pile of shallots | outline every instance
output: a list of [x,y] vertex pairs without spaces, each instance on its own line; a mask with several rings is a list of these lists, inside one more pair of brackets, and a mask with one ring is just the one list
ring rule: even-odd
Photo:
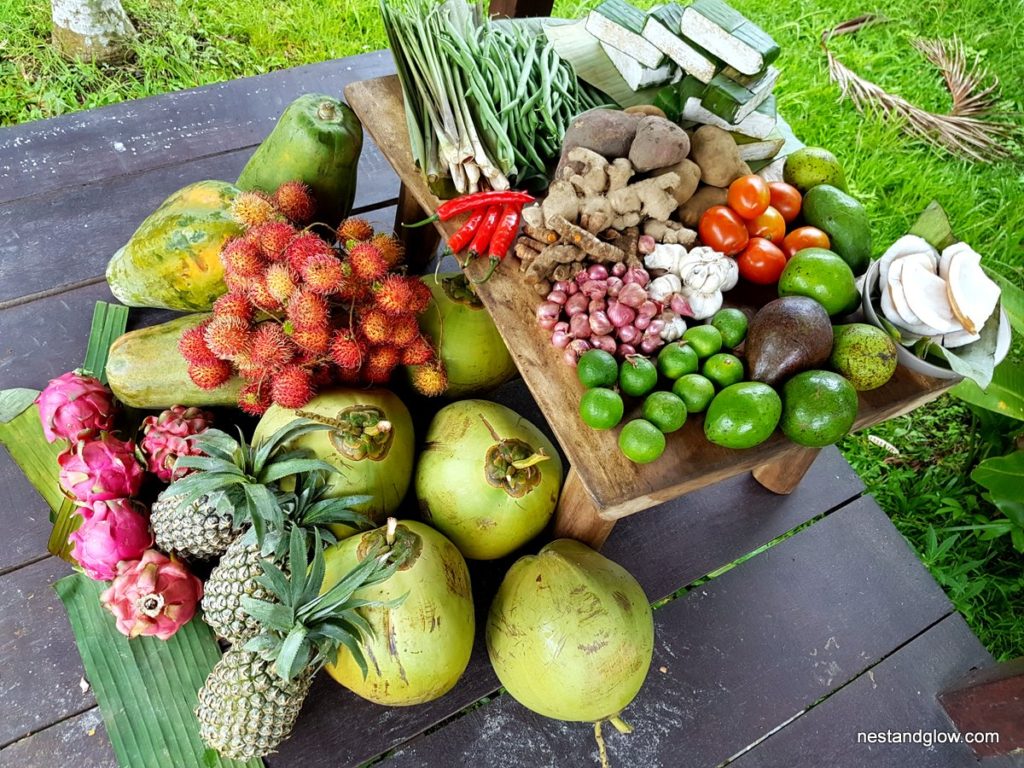
[[582,354],[592,348],[602,349],[620,358],[636,354],[652,354],[667,342],[679,339],[686,327],[685,320],[675,311],[650,298],[648,291],[651,276],[642,268],[615,263],[610,270],[601,264],[592,265],[578,273],[573,280],[557,282],[536,311],[538,325],[551,333],[551,342],[556,348],[563,349],[566,362],[574,366]]

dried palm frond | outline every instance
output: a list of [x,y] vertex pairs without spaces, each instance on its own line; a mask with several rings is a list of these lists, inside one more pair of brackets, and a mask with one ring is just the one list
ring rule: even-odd
[[885,18],[869,14],[844,22],[822,33],[821,44],[827,56],[830,77],[840,88],[842,97],[849,98],[859,112],[878,112],[884,119],[901,121],[904,132],[952,153],[962,155],[980,162],[994,162],[1014,155],[1003,142],[1020,139],[1020,128],[1005,119],[1007,115],[993,115],[999,84],[995,77],[986,85],[989,75],[977,58],[969,66],[963,46],[956,37],[950,40],[913,39],[912,45],[941,72],[952,99],[950,111],[943,114],[927,111],[894,94],[855,73],[839,61],[826,44],[833,37],[854,33],[866,27],[885,22]]

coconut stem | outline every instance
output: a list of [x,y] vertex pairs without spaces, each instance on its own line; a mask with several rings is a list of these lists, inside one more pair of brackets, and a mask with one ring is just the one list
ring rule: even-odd
[[614,726],[619,733],[624,734],[629,734],[633,732],[633,727],[621,719],[622,718],[618,715],[608,718],[608,722]]
[[364,435],[375,437],[379,435],[388,433],[392,428],[392,423],[387,420],[381,420],[374,425],[366,426],[363,431]]
[[598,721],[594,723],[594,733],[598,748],[601,768],[610,768],[606,747],[602,733],[602,721]]
[[511,466],[519,470],[526,469],[550,458],[542,449],[541,449],[532,455],[524,459],[510,462]]
[[324,101],[319,104],[317,111],[317,116],[320,120],[327,121],[332,121],[336,119],[336,110],[334,105],[330,102]]
[[385,540],[388,547],[392,547],[394,544],[398,520],[393,517],[388,517],[385,535]]

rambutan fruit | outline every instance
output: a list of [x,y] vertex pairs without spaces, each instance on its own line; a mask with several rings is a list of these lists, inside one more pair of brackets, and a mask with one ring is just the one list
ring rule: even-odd
[[280,218],[280,214],[271,198],[263,192],[251,190],[240,193],[231,204],[230,215],[239,223],[247,227],[254,227],[265,222]]
[[409,370],[410,380],[413,387],[421,394],[428,397],[435,397],[441,395],[447,390],[448,380],[444,365],[439,360],[429,364],[411,366]]
[[319,237],[309,232],[305,232],[295,236],[285,249],[284,258],[295,272],[301,274],[302,269],[308,260],[315,256],[335,257],[335,252],[331,246]]
[[347,247],[350,242],[355,243],[369,241],[374,235],[374,231],[372,225],[364,219],[356,217],[350,217],[341,222],[337,231],[339,241]]
[[332,366],[328,364],[316,364],[311,369],[311,376],[314,387],[318,388],[328,386],[334,383],[336,379],[336,369]]
[[199,325],[183,331],[178,340],[178,349],[184,360],[190,364],[198,364],[211,362],[217,359],[216,355],[209,349],[204,336],[209,321],[205,321]]
[[291,295],[286,308],[286,317],[296,329],[309,329],[326,328],[329,321],[329,306],[325,298],[301,287]]
[[258,244],[259,250],[263,257],[272,261],[279,261],[285,258],[286,249],[293,239],[298,235],[298,231],[292,226],[286,222],[280,221],[268,221],[254,228],[247,233],[248,237]]
[[413,291],[407,279],[399,275],[390,274],[384,277],[384,279],[374,287],[374,305],[389,315],[398,315],[409,312],[409,306],[413,298]]
[[259,244],[254,240],[248,237],[241,237],[230,240],[221,250],[220,259],[226,273],[242,277],[250,277],[260,274],[264,268],[265,262],[261,256]]
[[374,235],[369,242],[377,247],[381,255],[390,268],[393,268],[401,262],[405,254],[405,248],[401,241],[391,234],[382,232]]
[[328,295],[336,292],[344,276],[341,262],[335,257],[323,255],[315,255],[306,260],[302,267],[301,272],[302,279],[306,288],[315,293],[323,295]]
[[229,316],[236,317],[249,324],[253,319],[254,309],[249,299],[244,293],[232,291],[218,298],[213,305],[213,313],[215,317]]
[[224,384],[232,376],[232,366],[228,361],[215,359],[207,362],[189,364],[188,372],[189,377],[199,388],[206,390],[212,390]]
[[252,337],[249,324],[242,319],[232,316],[220,316],[213,318],[205,329],[204,338],[208,347],[218,358],[230,360],[249,351]]
[[290,220],[298,224],[307,224],[312,220],[316,210],[316,205],[310,187],[298,180],[286,182],[279,187],[274,194],[274,201],[281,212]]
[[396,348],[402,349],[413,343],[416,339],[420,338],[420,329],[415,315],[411,314],[404,314],[392,317],[392,331],[390,341]]
[[370,309],[360,314],[358,328],[363,337],[373,345],[387,344],[391,338],[393,325],[391,319],[382,311],[375,309]]
[[292,360],[296,351],[294,344],[278,323],[270,321],[261,323],[252,335],[252,339],[249,352],[253,365],[268,370],[272,370],[282,367]]
[[317,355],[321,355],[327,352],[330,344],[331,336],[329,331],[325,326],[313,328],[297,328],[293,333],[291,337],[294,343],[304,350]]
[[[371,288],[369,284],[349,274],[343,277],[339,284],[336,295],[338,299],[347,304],[356,305],[361,304],[371,296]],[[347,264],[343,264],[343,268],[350,272],[351,268]]]
[[271,378],[271,397],[274,403],[286,408],[297,408],[307,404],[314,394],[315,390],[310,372],[306,368],[296,365],[288,365],[273,374]]
[[419,277],[410,277],[408,280],[412,295],[412,299],[408,307],[407,311],[417,314],[421,313],[427,309],[432,300],[432,294],[428,286]]
[[248,290],[250,278],[236,274],[229,270],[225,270],[223,276],[224,281],[228,291],[237,293],[246,294]]
[[405,365],[421,365],[433,361],[436,357],[436,353],[432,345],[426,338],[421,335],[413,341],[402,350],[402,363]]
[[269,290],[265,277],[261,275],[250,278],[247,283],[246,294],[253,304],[258,308],[268,312],[277,312],[283,308],[282,304]]
[[375,384],[387,383],[390,379],[393,371],[400,361],[401,354],[395,347],[388,345],[370,348],[367,358],[367,362],[362,371],[363,376],[368,383]]
[[354,276],[369,283],[380,279],[389,271],[389,266],[376,246],[368,242],[354,244],[348,251],[348,262],[351,266]]
[[267,268],[265,279],[268,292],[282,305],[286,304],[297,288],[295,276],[288,265],[283,262],[275,262]]
[[267,383],[251,382],[240,390],[238,398],[238,406],[243,412],[255,416],[259,416],[266,412],[272,403],[270,395],[270,387]]
[[366,357],[366,349],[362,341],[349,329],[342,329],[333,335],[330,346],[330,357],[341,370],[358,371]]

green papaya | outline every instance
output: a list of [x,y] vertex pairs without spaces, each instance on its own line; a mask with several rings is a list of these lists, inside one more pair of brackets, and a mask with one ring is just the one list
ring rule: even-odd
[[362,146],[362,126],[357,116],[346,104],[330,96],[315,93],[302,95],[286,108],[272,132],[257,149],[240,174],[236,185],[243,190],[257,189],[271,194],[286,181],[300,180],[310,186],[317,203],[316,221],[335,226],[346,217],[351,209],[355,195],[357,166]]
[[108,384],[117,398],[127,406],[145,409],[160,409],[179,404],[194,406],[235,406],[244,381],[235,375],[223,385],[213,390],[203,390],[193,383],[188,374],[188,365],[178,350],[178,340],[182,332],[197,325],[208,318],[209,314],[195,314],[179,317],[161,324],[146,327],[121,335],[111,346],[106,366]]
[[238,192],[237,188],[225,182],[208,180],[190,184],[171,195],[142,223],[126,244],[115,253],[107,266],[106,277],[113,295],[126,306],[161,308],[190,312],[209,310],[217,298],[226,292],[219,252],[228,239],[240,235],[243,230],[230,216],[230,206]]

